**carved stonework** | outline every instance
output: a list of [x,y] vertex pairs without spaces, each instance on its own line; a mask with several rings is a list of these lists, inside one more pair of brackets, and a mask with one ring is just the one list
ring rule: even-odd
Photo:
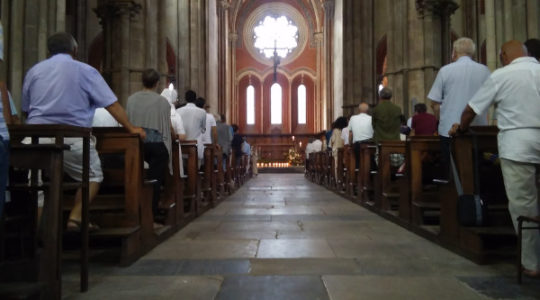
[[460,7],[455,1],[451,0],[416,0],[416,8],[420,16],[423,17],[431,15],[444,16],[450,16]]
[[316,44],[316,46],[321,46],[324,40],[324,33],[322,32],[315,32],[313,36],[314,41]]
[[334,0],[326,0],[323,2],[324,12],[325,10],[325,15],[333,18],[334,12],[335,3]]
[[94,10],[94,11],[100,20],[100,24],[103,25],[106,21],[129,13],[129,18],[133,18],[139,14],[142,8],[141,4],[138,3],[132,0],[98,0],[98,5]]

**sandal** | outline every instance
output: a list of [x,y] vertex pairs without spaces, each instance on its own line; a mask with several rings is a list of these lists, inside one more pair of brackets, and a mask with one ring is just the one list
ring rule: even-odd
[[[69,219],[67,223],[66,230],[66,231],[71,232],[81,232],[81,225],[82,227],[81,221],[73,219]],[[89,222],[88,226],[88,230],[89,232],[93,232],[98,230],[100,229],[99,226],[91,222]]]

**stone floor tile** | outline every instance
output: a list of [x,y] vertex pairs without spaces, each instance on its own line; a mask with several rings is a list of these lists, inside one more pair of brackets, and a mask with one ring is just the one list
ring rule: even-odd
[[[73,292],[68,294],[64,294],[64,299],[98,299],[102,300],[135,299],[153,299],[160,300],[179,299],[202,300],[211,300],[215,298],[221,286],[223,279],[221,276],[212,276],[208,277],[198,276],[173,276],[165,277],[143,276],[116,276],[103,278],[100,282],[92,282],[89,291],[85,293],[81,293]],[[68,282],[67,285],[77,285],[79,282]],[[75,292],[76,289],[66,288]]]
[[352,259],[328,258],[302,258],[298,259],[251,259],[251,275],[310,275],[339,274],[351,275],[354,274],[360,274],[360,268],[356,261]]
[[219,293],[216,298],[218,300],[249,300],[253,299],[262,300],[324,300],[329,299],[325,288],[319,276],[232,276],[226,278]]
[[302,258],[325,257],[335,257],[334,253],[328,244],[326,240],[298,239],[290,239],[288,240],[261,240],[260,243],[257,258]]
[[441,300],[472,300],[489,299],[468,287],[454,278],[413,277],[391,276],[355,276],[331,275],[322,277],[331,300],[384,299],[400,299],[430,300],[434,299]]
[[256,256],[258,245],[258,240],[188,240],[173,241],[169,240],[158,246],[145,256],[143,259],[213,259],[236,258],[249,258]]

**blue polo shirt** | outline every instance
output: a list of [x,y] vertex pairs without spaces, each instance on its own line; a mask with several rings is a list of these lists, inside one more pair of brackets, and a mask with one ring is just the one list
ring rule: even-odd
[[96,108],[106,107],[116,102],[117,98],[97,70],[89,65],[75,60],[69,54],[57,54],[37,64],[29,70],[24,80],[22,99],[22,110],[28,113],[27,124],[60,124],[84,127],[91,127],[94,114]]

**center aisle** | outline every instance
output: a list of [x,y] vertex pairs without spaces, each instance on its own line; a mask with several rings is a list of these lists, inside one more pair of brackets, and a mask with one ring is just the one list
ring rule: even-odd
[[203,215],[130,267],[126,268],[110,268],[98,275],[91,275],[90,291],[86,294],[73,294],[68,298],[79,299],[216,299],[220,300],[265,299],[293,300],[334,299],[488,299],[470,286],[475,286],[481,290],[482,284],[495,280],[495,286],[500,272],[513,274],[510,265],[485,267],[479,266],[399,227],[319,186],[307,181],[302,174],[262,174],[251,180],[219,206]]

